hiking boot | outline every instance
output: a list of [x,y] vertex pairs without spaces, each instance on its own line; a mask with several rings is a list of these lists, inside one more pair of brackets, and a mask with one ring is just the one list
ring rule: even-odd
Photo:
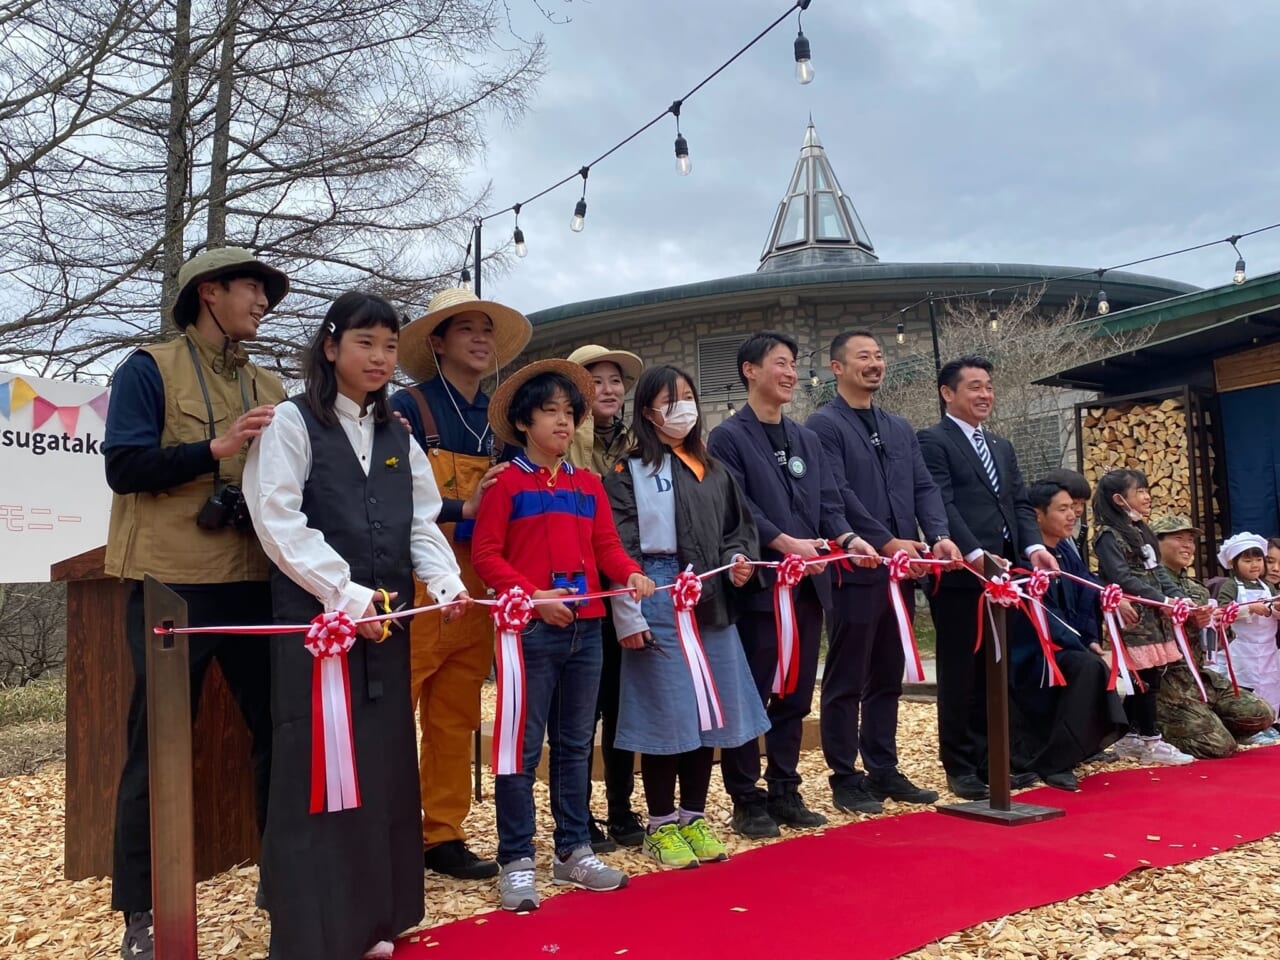
[[449,840],[436,845],[424,851],[424,866],[434,872],[462,880],[488,879],[498,875],[499,867],[495,861],[479,859],[461,840]]
[[767,810],[770,817],[780,825],[796,829],[807,829],[825,826],[828,822],[826,817],[807,808],[798,792],[772,797],[767,801]]
[[522,858],[502,866],[499,887],[502,909],[514,912],[533,911],[539,909],[540,901],[537,891],[534,864],[530,858]]
[[618,844],[627,847],[636,847],[641,845],[644,840],[646,833],[645,827],[638,815],[629,809],[625,814],[617,817],[610,815],[607,824],[608,835]]
[[683,835],[677,823],[671,822],[662,825],[652,832],[646,834],[643,841],[643,853],[663,866],[680,869],[698,866],[699,860],[693,849]]
[[935,791],[924,789],[915,785],[900,771],[894,769],[889,771],[870,773],[866,777],[865,791],[873,798],[878,800],[891,799],[899,802],[917,804],[932,804],[938,800],[939,794]]
[[590,845],[593,852],[598,854],[615,852],[617,846],[616,842],[602,829],[601,821],[591,818],[589,822]]
[[1158,736],[1142,738],[1143,753],[1140,759],[1144,762],[1165,765],[1184,765],[1192,763],[1195,758],[1191,755],[1184,753]]
[[1128,760],[1141,760],[1143,756],[1143,740],[1135,733],[1130,732],[1124,736],[1113,745],[1114,754],[1121,759]]
[[882,803],[869,792],[864,781],[834,787],[832,792],[833,804],[840,811],[848,814],[859,813],[875,814],[882,813],[884,809]]
[[704,817],[697,817],[679,828],[681,835],[693,851],[699,862],[717,862],[727,860],[728,854],[724,843],[717,838]]
[[591,850],[589,846],[584,845],[574,850],[566,860],[562,861],[557,854],[553,859],[553,881],[560,884],[571,884],[586,890],[597,892],[606,892],[616,890],[626,886],[629,877],[623,872],[610,867],[601,862]]
[[754,800],[743,803],[734,802],[731,823],[731,829],[736,833],[751,840],[780,837],[780,831],[778,825],[769,813],[765,802]]
[[126,926],[121,947],[121,957],[125,960],[154,960],[154,920],[152,910],[128,913]]

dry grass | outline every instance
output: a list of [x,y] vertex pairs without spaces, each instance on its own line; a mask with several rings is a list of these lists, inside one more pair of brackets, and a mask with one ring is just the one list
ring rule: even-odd
[[[909,955],[913,958],[1100,960],[1113,957],[1231,958],[1276,956],[1280,935],[1275,904],[1280,903],[1280,843],[1273,837],[1185,865],[1133,874],[1113,886],[962,931]],[[0,849],[0,955],[69,960],[113,957],[119,949],[120,920],[109,908],[110,881],[92,880],[70,883],[62,879],[62,825],[64,778],[59,772],[0,780],[0,814],[7,829]],[[266,956],[267,917],[253,907],[257,869],[250,867],[225,873],[200,885],[198,909],[202,955],[260,959]],[[920,784],[945,791],[945,779],[937,762],[933,705],[904,703],[901,722],[902,766]],[[497,908],[496,885],[492,882],[458,882],[429,874],[426,886],[429,926]],[[820,751],[809,751],[802,759],[807,801],[837,824],[852,820],[831,808]],[[489,801],[476,806],[466,824],[480,853],[492,853],[494,845],[493,806]],[[730,808],[715,774],[708,813],[733,853],[749,846],[727,830]],[[610,862],[632,873],[650,872],[656,865],[630,850],[607,856]],[[551,835],[546,786],[536,786],[540,837]],[[545,843],[538,862],[543,879],[550,874]],[[544,882],[540,891],[544,897],[555,896],[561,889]],[[492,777],[485,775],[486,796],[492,797]],[[903,812],[890,802],[887,813]]]
[[55,675],[42,678],[24,686],[8,687],[0,686],[0,728],[15,724],[39,721],[60,721],[65,718],[66,684],[64,675]]

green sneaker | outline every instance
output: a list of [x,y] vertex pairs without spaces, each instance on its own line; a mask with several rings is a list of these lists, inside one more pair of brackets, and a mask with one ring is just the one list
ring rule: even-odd
[[712,832],[705,818],[699,817],[679,828],[680,834],[700,862],[714,862],[728,860],[727,848]]
[[643,842],[643,850],[646,855],[665,867],[681,869],[697,867],[699,863],[699,858],[684,836],[681,828],[675,823],[667,823],[651,833],[646,833]]

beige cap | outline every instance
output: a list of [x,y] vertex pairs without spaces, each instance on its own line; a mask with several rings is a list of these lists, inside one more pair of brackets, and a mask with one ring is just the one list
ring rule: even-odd
[[589,369],[594,363],[609,362],[617,365],[628,388],[632,388],[644,369],[644,363],[639,356],[628,351],[610,349],[594,343],[576,348],[568,357],[569,361],[580,364]]
[[184,263],[178,272],[178,293],[170,312],[171,320],[181,329],[195,322],[199,312],[198,288],[201,283],[231,274],[254,275],[263,281],[268,302],[268,311],[274,308],[289,291],[289,279],[285,273],[260,261],[250,251],[239,247],[229,246],[204,250]]

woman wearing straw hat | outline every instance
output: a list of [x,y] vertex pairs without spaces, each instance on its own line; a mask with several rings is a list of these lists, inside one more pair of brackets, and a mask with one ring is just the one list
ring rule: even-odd
[[[480,300],[468,289],[446,289],[432,299],[426,315],[404,327],[399,338],[400,365],[416,384],[392,396],[391,406],[408,420],[414,436],[425,451],[444,501],[438,521],[452,545],[470,595],[482,596],[483,588],[471,565],[471,535],[480,494],[506,464],[495,464],[501,451],[488,422],[489,399],[480,389],[481,381],[515,358],[530,340],[533,327],[520,312],[492,301]],[[497,862],[479,859],[468,847],[462,825],[470,806],[471,738],[480,723],[480,690],[493,662],[493,630],[485,610],[477,608],[450,624],[437,617],[416,617],[411,627],[411,685],[422,728],[420,762],[425,867],[458,879],[484,879],[497,875]],[[414,603],[423,603],[427,594],[419,582]]]
[[[576,467],[589,469],[604,477],[632,448],[635,436],[624,421],[625,397],[632,390],[645,365],[635,353],[594,344],[580,346],[569,355],[568,360],[582,365],[591,374],[596,390],[591,409],[573,436],[567,459]],[[644,826],[630,805],[634,786],[635,755],[631,752],[613,749],[618,714],[620,673],[620,651],[610,609],[602,621],[603,658],[596,717],[603,727],[601,746],[608,817],[603,829],[595,819],[591,824],[592,845],[597,853],[610,852],[616,845],[639,846],[644,838]],[[588,775],[590,779],[593,755],[588,756]]]

